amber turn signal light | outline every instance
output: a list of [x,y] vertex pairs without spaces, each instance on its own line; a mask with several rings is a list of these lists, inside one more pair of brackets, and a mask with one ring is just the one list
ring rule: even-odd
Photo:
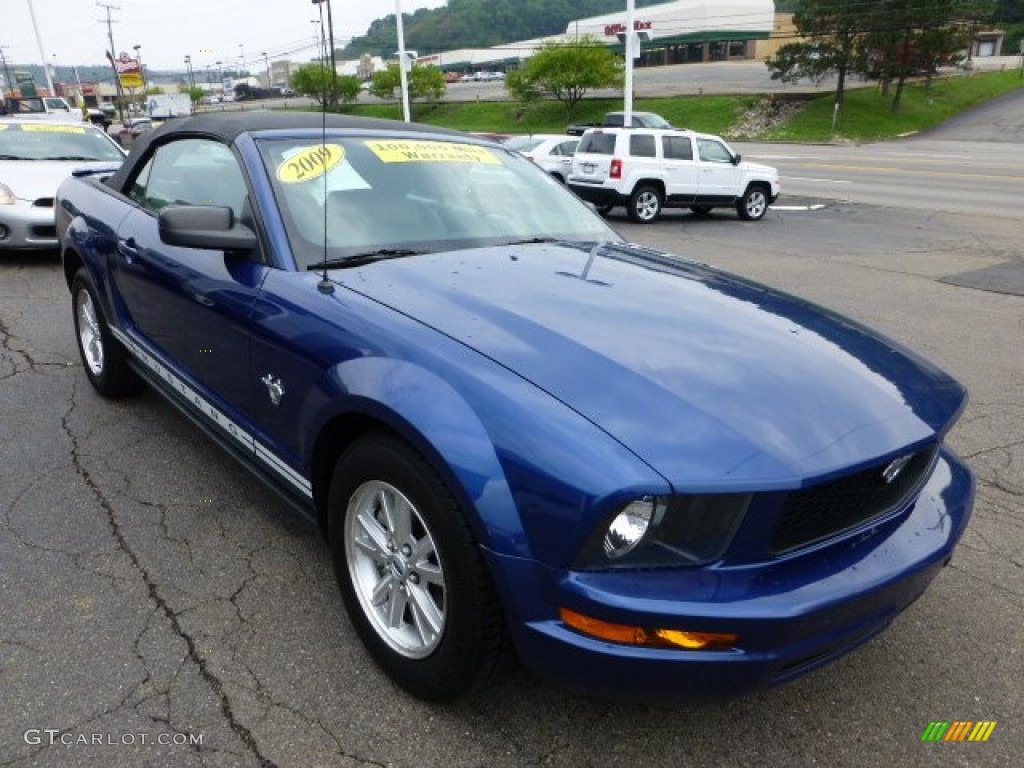
[[687,631],[675,629],[652,629],[602,621],[562,607],[560,611],[560,618],[569,626],[584,634],[607,641],[631,645],[667,648],[680,648],[688,650],[721,650],[735,647],[739,635],[732,633],[714,633]]

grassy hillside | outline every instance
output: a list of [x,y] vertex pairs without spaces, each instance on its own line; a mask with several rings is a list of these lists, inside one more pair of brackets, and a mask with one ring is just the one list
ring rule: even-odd
[[[766,102],[758,96],[692,96],[635,100],[634,109],[659,113],[675,125],[709,133],[739,135],[747,139],[806,141],[848,140],[879,140],[928,129],[980,102],[1023,86],[1016,70],[936,80],[928,90],[923,82],[906,86],[900,111],[893,115],[889,110],[889,101],[874,86],[847,91],[844,116],[835,133],[831,131],[833,94],[809,98],[790,110],[788,118],[779,124],[764,130],[750,132],[748,116]],[[559,102],[546,102],[527,108],[512,102],[442,102],[434,105],[413,104],[413,116],[416,121],[467,131],[509,133],[562,133],[567,126],[566,111]],[[587,99],[577,107],[573,122],[598,122],[605,112],[623,108],[620,99]],[[401,107],[395,104],[358,104],[344,109],[348,114],[401,119]]]

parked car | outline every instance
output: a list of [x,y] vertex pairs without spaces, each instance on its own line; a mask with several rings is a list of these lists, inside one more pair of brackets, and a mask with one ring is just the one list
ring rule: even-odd
[[688,207],[694,212],[702,215],[717,207],[732,207],[744,220],[759,220],[781,192],[777,169],[768,166],[744,161],[720,137],[688,131],[634,128],[598,128],[585,131],[574,157],[568,183],[573,192],[605,212],[621,204],[634,221],[648,223],[655,221],[665,208]]
[[836,658],[875,635],[919,596],[947,562],[970,517],[972,473],[943,442],[966,402],[958,382],[901,346],[827,310],[699,263],[626,243],[580,200],[542,177],[523,156],[498,144],[439,128],[335,115],[257,112],[183,118],[143,136],[120,171],[105,182],[72,177],[58,191],[61,252],[84,375],[101,396],[125,396],[147,382],[325,531],[352,626],[378,664],[401,686],[424,699],[447,700],[490,678],[509,640],[527,665],[550,676],[609,691],[721,696],[789,680]]
[[124,152],[105,133],[85,123],[54,123],[10,118],[0,120],[0,251],[15,249],[54,249],[57,244],[55,225],[54,198],[60,182],[78,168],[112,173],[124,158]]
[[534,134],[529,136],[513,137],[505,142],[505,146],[520,152],[559,181],[565,183],[570,174],[573,155],[579,143],[579,138],[565,135]]
[[[622,111],[612,111],[605,114],[600,123],[586,123],[570,125],[566,130],[568,135],[582,136],[587,129],[597,127],[624,127],[626,114]],[[660,115],[652,112],[631,112],[630,127],[643,128],[670,129],[674,127]]]
[[145,133],[154,129],[155,125],[154,121],[148,117],[136,117],[132,118],[127,118],[118,133],[118,139],[123,147],[131,147],[137,138]]

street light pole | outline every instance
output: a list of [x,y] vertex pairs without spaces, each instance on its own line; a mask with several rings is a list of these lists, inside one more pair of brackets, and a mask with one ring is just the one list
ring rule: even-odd
[[54,85],[47,63],[45,54],[34,11],[32,0],[27,0],[31,19],[40,57],[46,77],[51,96],[55,96]]
[[270,67],[268,57],[266,52],[262,52],[262,56],[264,59],[266,71],[267,85],[268,89],[272,87]]
[[408,78],[406,68],[408,64],[405,48],[404,32],[401,5],[401,0],[395,0],[398,48],[401,91],[402,95],[403,119],[406,123],[411,121],[409,97]]
[[627,8],[625,42],[625,53],[626,63],[624,92],[624,126],[632,128],[633,94],[633,72],[634,66],[633,53],[635,30],[635,0],[627,0]]

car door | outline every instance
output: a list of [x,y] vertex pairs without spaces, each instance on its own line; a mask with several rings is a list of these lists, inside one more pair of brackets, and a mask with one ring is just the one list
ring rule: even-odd
[[[188,386],[199,385],[201,398],[212,398],[241,414],[251,414],[250,352],[247,325],[265,270],[258,255],[170,246],[162,242],[158,229],[158,212],[167,205],[221,205],[231,207],[238,217],[247,218],[247,188],[239,163],[228,147],[210,139],[186,138],[160,145],[127,191],[138,206],[119,224],[117,245],[110,270],[115,294],[122,304],[127,321],[125,330],[189,379]],[[187,393],[196,406],[195,391]]]
[[687,204],[693,201],[699,186],[699,178],[698,167],[694,160],[692,137],[683,135],[662,135],[662,146],[666,177],[667,202],[675,204]]
[[743,173],[733,162],[734,155],[724,143],[716,139],[704,137],[696,137],[699,165],[699,174],[698,203],[720,203],[733,201],[744,191],[742,187]]

